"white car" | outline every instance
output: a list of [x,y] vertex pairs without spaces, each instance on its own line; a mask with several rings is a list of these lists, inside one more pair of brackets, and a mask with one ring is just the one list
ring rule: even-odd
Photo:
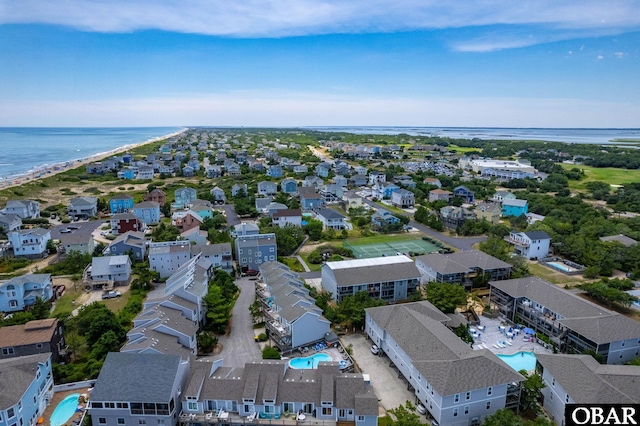
[[380,349],[376,344],[372,345],[371,350],[372,354],[377,355],[380,353]]
[[427,413],[426,408],[422,403],[418,403],[416,407],[416,411],[417,410],[419,414],[424,415]]
[[119,291],[109,291],[102,294],[102,299],[104,300],[108,299],[117,298],[121,296],[121,292]]

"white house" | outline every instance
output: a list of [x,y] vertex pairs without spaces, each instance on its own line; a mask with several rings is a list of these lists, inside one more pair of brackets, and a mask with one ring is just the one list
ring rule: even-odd
[[413,208],[415,204],[415,195],[413,192],[403,189],[399,189],[392,192],[391,196],[392,204],[400,208]]
[[47,242],[52,239],[50,230],[42,228],[32,228],[30,229],[20,230],[11,232],[8,234],[8,238],[14,251],[14,255],[17,257],[21,257],[38,258],[47,256]]
[[22,225],[22,219],[17,214],[11,213],[0,213],[0,228],[6,233],[13,231],[19,230]]
[[283,228],[288,225],[293,226],[302,226],[302,218],[300,209],[288,209],[284,210],[280,210],[272,214],[272,224],[281,228]]
[[35,219],[40,217],[40,206],[37,201],[29,200],[8,200],[6,205],[2,212],[8,214],[14,214],[18,215],[21,219]]
[[129,281],[131,274],[131,261],[129,255],[116,255],[114,256],[96,257],[92,258],[90,274],[92,281],[111,281],[124,283]]
[[535,231],[521,232],[511,231],[509,236],[506,236],[504,239],[514,246],[514,251],[515,253],[528,259],[540,259],[548,256],[549,252],[551,238],[545,231]]
[[317,213],[316,218],[322,222],[324,229],[328,229],[341,230],[346,228],[346,224],[345,222],[346,216],[343,215],[335,210],[331,209],[322,209]]
[[149,257],[150,269],[158,272],[162,278],[168,277],[178,270],[181,266],[188,262],[190,258],[190,241],[170,241],[168,242],[153,242],[149,243]]
[[521,383],[524,378],[487,349],[474,350],[451,331],[447,326],[453,320],[427,301],[385,306],[366,309],[365,331],[372,341],[385,353],[414,391],[416,397],[440,425],[455,426],[480,425],[486,417],[503,408],[514,408],[518,406]]

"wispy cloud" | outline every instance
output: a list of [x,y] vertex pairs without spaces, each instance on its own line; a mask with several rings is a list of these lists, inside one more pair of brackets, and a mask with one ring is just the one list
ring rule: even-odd
[[640,28],[640,2],[636,0],[585,0],[578,2],[559,2],[555,0],[540,0],[533,2],[505,2],[501,0],[449,0],[232,0],[38,0],[22,1],[0,0],[0,23],[42,23],[67,26],[87,31],[110,32],[128,32],[148,29],[233,37],[276,37],[340,33],[385,32],[428,29],[439,29],[501,25],[528,25],[544,29],[545,37],[535,37],[531,39],[507,37],[492,43],[485,39],[485,48],[478,42],[474,48],[470,43],[454,45],[458,50],[484,51],[525,46],[550,40],[557,34],[561,37],[569,31],[580,31],[585,33],[606,31],[620,33]]
[[187,125],[264,126],[335,126],[366,125],[443,126],[555,127],[632,127],[636,125],[640,110],[638,106],[622,102],[602,102],[578,99],[516,98],[434,98],[426,99],[403,97],[348,97],[305,92],[238,91],[221,94],[92,101],[0,101],[0,126],[132,126]]

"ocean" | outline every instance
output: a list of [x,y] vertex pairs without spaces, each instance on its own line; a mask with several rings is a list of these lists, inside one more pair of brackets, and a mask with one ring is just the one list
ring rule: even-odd
[[0,127],[0,180],[31,173],[48,166],[61,163],[71,162],[128,145],[141,143],[154,138],[170,134],[179,131],[181,127],[116,128],[18,128]]

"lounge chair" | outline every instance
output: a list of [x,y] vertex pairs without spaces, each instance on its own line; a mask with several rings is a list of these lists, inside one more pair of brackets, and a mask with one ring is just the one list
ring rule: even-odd
[[508,340],[506,341],[507,345],[512,346],[512,343]]
[[495,344],[492,346],[496,349],[501,349],[499,348],[501,347],[496,344]]

